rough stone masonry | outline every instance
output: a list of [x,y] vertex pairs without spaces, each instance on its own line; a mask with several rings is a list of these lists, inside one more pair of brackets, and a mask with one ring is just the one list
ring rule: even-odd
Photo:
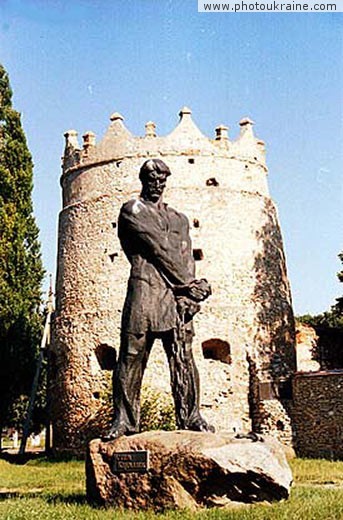
[[[264,142],[254,136],[252,120],[245,118],[240,121],[240,136],[235,141],[229,140],[227,126],[217,126],[213,140],[203,135],[193,121],[188,107],[180,110],[180,122],[168,136],[159,137],[154,122],[147,122],[144,136],[136,137],[125,127],[122,115],[113,113],[108,131],[97,145],[92,131],[85,133],[81,148],[74,130],[67,131],[62,171],[63,208],[59,218],[58,263],[56,286],[56,311],[54,320],[50,370],[51,376],[50,392],[55,451],[84,450],[87,440],[100,434],[103,402],[115,356],[119,349],[120,315],[125,295],[129,266],[117,238],[117,222],[119,210],[123,202],[138,195],[140,188],[138,169],[147,158],[161,158],[173,172],[164,197],[165,202],[186,214],[189,220],[198,277],[207,276],[213,289],[213,295],[203,306],[200,318],[195,320],[194,352],[201,379],[201,410],[205,417],[221,431],[235,432],[251,430],[271,434],[288,443],[292,438],[288,411],[290,403],[289,378],[295,371],[295,333],[290,291],[277,212],[268,190]],[[151,355],[144,382],[161,392],[169,392],[169,372],[162,348],[156,345]]]

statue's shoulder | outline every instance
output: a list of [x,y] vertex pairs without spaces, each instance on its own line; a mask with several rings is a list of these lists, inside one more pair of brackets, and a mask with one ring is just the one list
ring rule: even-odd
[[121,210],[120,212],[122,216],[136,215],[142,211],[145,207],[144,203],[141,200],[137,199],[132,199],[122,205]]
[[166,208],[170,216],[179,219],[183,223],[188,225],[189,222],[187,217],[184,213],[180,212],[173,208],[167,205],[166,204]]

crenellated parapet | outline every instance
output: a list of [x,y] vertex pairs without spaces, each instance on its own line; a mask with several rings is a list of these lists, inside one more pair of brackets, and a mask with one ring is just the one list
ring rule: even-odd
[[228,134],[228,127],[222,124],[215,128],[215,137],[211,139],[203,134],[194,122],[189,108],[185,107],[179,111],[180,121],[173,131],[165,136],[159,136],[156,131],[156,124],[150,121],[145,124],[145,136],[134,136],[125,126],[123,116],[117,112],[110,117],[111,122],[103,138],[97,144],[94,132],[87,132],[83,137],[83,147],[79,146],[76,130],[71,130],[65,133],[65,148],[62,167],[65,175],[72,170],[121,159],[127,157],[163,156],[177,154],[184,155],[217,157],[242,159],[258,165],[267,172],[265,157],[265,147],[264,142],[254,136],[253,123],[249,118],[245,118],[240,121],[240,134],[236,140],[230,141]]

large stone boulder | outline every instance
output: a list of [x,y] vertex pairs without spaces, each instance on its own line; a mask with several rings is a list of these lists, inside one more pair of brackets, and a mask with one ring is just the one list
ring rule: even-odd
[[[187,431],[152,431],[127,437],[124,436],[112,441],[104,442],[96,438],[89,443],[86,463],[87,485],[87,497],[90,502],[104,506],[112,506],[137,510],[151,508],[157,511],[169,508],[196,508],[200,506],[216,506],[236,502],[248,503],[260,501],[272,501],[288,498],[292,479],[292,475],[282,445],[272,438],[236,438],[231,434],[217,434]],[[149,450],[149,466],[146,472],[120,472],[114,468],[116,457],[115,453],[135,451]]]

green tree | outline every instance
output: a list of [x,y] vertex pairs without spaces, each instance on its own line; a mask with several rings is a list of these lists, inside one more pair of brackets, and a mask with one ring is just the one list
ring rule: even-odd
[[[336,298],[336,304],[331,306],[330,310],[324,312],[318,315],[313,315],[307,314],[302,316],[298,316],[297,319],[299,322],[306,323],[314,327],[341,328],[343,328],[343,297]],[[342,270],[336,274],[340,282],[343,282],[343,270]],[[338,256],[343,264],[343,251]]]
[[[307,324],[313,327],[318,335],[318,339],[316,347],[316,358],[320,361],[321,367],[326,369],[339,368],[343,368],[343,357],[341,348],[343,336],[343,296],[336,299],[336,304],[332,305],[330,309],[318,315],[312,315],[308,314],[296,317],[298,322]],[[336,274],[340,282],[343,282],[343,270]],[[343,252],[338,255],[342,263],[343,261]]]
[[41,301],[41,285],[44,274],[41,258],[37,227],[33,214],[32,200],[33,174],[33,164],[21,124],[20,114],[12,108],[12,94],[7,73],[0,64],[0,428],[13,425],[18,427],[23,420],[23,416],[34,374],[41,331],[40,305]]
[[[341,318],[342,322],[342,327],[343,325],[343,296],[336,299],[337,302],[335,306],[335,309],[337,313]],[[339,281],[343,283],[343,270],[336,274],[339,280]],[[338,255],[340,260],[343,264],[343,252],[342,252]]]

